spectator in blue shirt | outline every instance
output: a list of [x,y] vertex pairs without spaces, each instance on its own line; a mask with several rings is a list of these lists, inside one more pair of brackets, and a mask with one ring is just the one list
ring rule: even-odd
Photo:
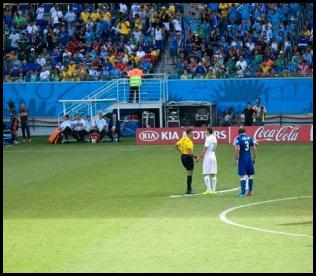
[[199,62],[197,66],[196,65],[195,73],[196,75],[200,74],[198,75],[204,76],[206,74],[207,70],[202,62]]
[[228,18],[230,21],[230,22],[234,23],[233,22],[237,21],[239,16],[238,15],[237,8],[235,7],[233,7],[229,9],[228,14]]
[[219,3],[209,3],[208,6],[211,10],[212,12],[215,11],[213,12],[218,12],[218,9]]
[[87,29],[86,33],[84,34],[86,35],[85,38],[86,38],[85,40],[86,44],[91,45],[93,43],[94,37],[94,33],[92,28],[90,29],[91,28]]
[[58,35],[60,43],[64,46],[66,46],[69,40],[68,37],[68,33],[65,28],[66,27],[62,27],[61,30],[61,31]]
[[279,13],[277,13],[277,11],[273,9],[270,16],[269,15],[269,19],[272,25],[272,29],[275,29],[279,27],[277,26],[279,26],[281,22],[281,18]]
[[82,10],[81,4],[77,3],[73,3],[71,4],[72,8],[71,6],[72,11],[76,13],[78,19]]
[[10,11],[6,11],[5,10],[3,19],[5,26],[6,24],[8,28],[11,28],[12,26],[13,21],[12,16]]
[[37,73],[40,73],[42,69],[42,67],[38,62],[38,60],[35,60],[34,67],[33,67]]
[[297,14],[300,10],[300,4],[298,3],[290,3],[290,11],[295,13],[297,16]]
[[104,64],[104,69],[110,71],[113,69],[113,66],[109,59],[110,58],[107,58],[105,63]]
[[244,4],[240,6],[238,10],[239,10],[241,17],[243,23],[248,23],[246,22],[250,21],[250,8],[249,4]]
[[307,60],[305,61],[309,64],[307,65],[312,65],[312,60],[313,62],[312,58],[313,59],[312,55],[311,55],[309,50],[307,49],[306,49],[304,54],[303,56],[303,60]]
[[32,70],[32,66],[29,64],[28,63],[26,59],[24,60],[23,61],[21,67],[23,71],[24,75],[26,75]]
[[190,32],[191,34],[195,32],[197,27],[198,26],[195,18],[193,18],[195,17],[191,18],[189,25]]
[[278,43],[284,43],[285,39],[283,31],[279,31],[277,36],[275,37],[275,41]]
[[257,6],[256,6],[254,11],[253,14],[253,18],[256,19],[261,16],[262,12],[261,12],[259,7]]

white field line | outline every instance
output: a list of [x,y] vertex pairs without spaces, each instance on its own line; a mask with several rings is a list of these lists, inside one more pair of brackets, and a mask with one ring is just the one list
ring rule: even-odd
[[[170,198],[178,198],[182,197],[195,196],[202,195],[202,193],[198,193],[194,194],[190,194],[176,195],[171,195]],[[234,191],[238,190],[238,188],[232,188],[234,189],[222,190],[216,191],[216,195],[218,193],[223,193],[227,192]]]
[[290,233],[265,229],[260,228],[241,224],[236,223],[230,220],[226,217],[227,214],[233,211],[238,209],[257,205],[261,204],[265,204],[267,203],[280,201],[291,200],[301,198],[309,198],[313,196],[300,196],[296,197],[293,197],[285,198],[270,200],[259,202],[241,205],[226,210],[221,213],[219,217],[222,222],[233,225],[238,227],[259,231],[270,233],[285,235],[303,237],[312,237],[310,238],[314,237],[310,235],[300,234]]

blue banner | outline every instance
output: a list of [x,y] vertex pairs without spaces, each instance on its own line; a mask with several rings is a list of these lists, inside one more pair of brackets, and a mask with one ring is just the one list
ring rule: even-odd
[[[222,112],[229,107],[233,107],[235,113],[241,112],[248,102],[255,103],[255,98],[259,97],[266,108],[268,114],[301,114],[312,113],[313,97],[313,78],[283,78],[281,79],[231,79],[227,80],[223,79],[219,80],[168,80],[168,87],[169,101],[207,101],[217,104],[218,112]],[[57,101],[61,99],[81,99],[107,82],[55,82],[53,83],[3,83],[3,115],[8,118],[8,103],[11,99],[18,106],[21,101],[25,102],[29,110],[30,116],[45,117],[53,117],[62,111],[62,105]]]
[[18,108],[20,102],[25,102],[29,112],[30,116],[41,117],[54,117],[58,115],[58,113],[62,112],[62,104],[57,102],[58,100],[65,99],[81,99],[94,91],[106,83],[107,82],[58,82],[48,83],[50,82],[43,83],[37,82],[39,83],[3,83],[3,110],[3,116],[7,117],[9,116],[8,109],[8,103],[11,99],[15,103],[17,108]]
[[312,113],[313,97],[313,78],[283,78],[281,79],[231,79],[227,80],[223,79],[219,80],[185,80],[181,81],[175,80],[170,80],[168,85],[169,101],[208,101],[216,104],[219,112],[223,112],[230,106],[234,109],[235,113],[241,112],[245,107],[248,102],[254,104],[257,97],[261,98],[261,102],[266,108],[268,114],[299,114]]

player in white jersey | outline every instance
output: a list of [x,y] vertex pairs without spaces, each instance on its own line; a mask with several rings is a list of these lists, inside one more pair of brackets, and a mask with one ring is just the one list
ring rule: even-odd
[[214,134],[213,136],[213,131],[212,127],[208,127],[206,133],[206,137],[203,151],[200,154],[197,159],[197,162],[203,158],[203,170],[204,180],[207,190],[202,194],[215,194],[216,190],[217,174],[217,162],[215,152],[217,145],[217,139]]

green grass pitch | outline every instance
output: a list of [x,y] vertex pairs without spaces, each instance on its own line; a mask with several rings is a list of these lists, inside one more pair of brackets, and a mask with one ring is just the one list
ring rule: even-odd
[[[135,146],[135,138],[125,138],[123,143],[48,145],[46,137],[34,138],[32,144],[19,145],[3,148],[4,167],[4,272],[312,272],[312,254],[313,242],[311,237],[290,236],[247,229],[225,223],[219,219],[221,212],[236,206],[274,199],[312,195],[312,156],[313,144],[262,144],[258,149],[253,197],[238,198],[237,191],[208,196],[202,195],[170,199],[170,195],[183,194],[186,188],[186,177],[178,153],[173,146]],[[228,214],[227,218],[239,224],[281,232],[312,235],[312,197],[279,201],[238,209]],[[217,191],[239,187],[239,181],[233,161],[232,145],[219,145],[217,149],[218,171]],[[195,165],[193,187],[196,192],[202,192],[205,188],[202,175],[202,162]],[[199,153],[203,145],[196,145],[194,152]]]

